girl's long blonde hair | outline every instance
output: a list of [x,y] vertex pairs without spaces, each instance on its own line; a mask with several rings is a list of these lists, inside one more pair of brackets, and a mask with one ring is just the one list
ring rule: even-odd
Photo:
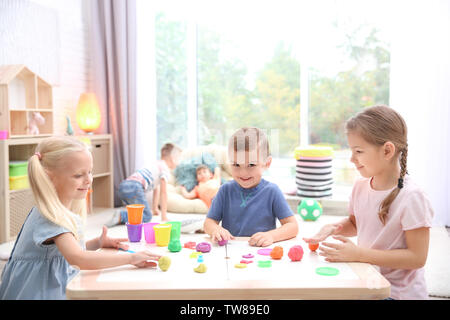
[[79,239],[78,226],[72,214],[79,215],[84,224],[86,217],[86,199],[72,201],[71,207],[67,208],[61,203],[56,190],[46,171],[52,171],[59,166],[61,166],[66,156],[73,152],[89,151],[89,147],[84,142],[72,137],[60,136],[62,137],[49,137],[40,142],[37,146],[34,155],[29,158],[28,167],[28,176],[30,184],[38,209],[42,215],[52,222],[69,230],[74,234],[75,238]]
[[347,121],[345,127],[347,132],[356,131],[365,140],[370,143],[378,146],[382,146],[388,141],[392,142],[396,149],[397,157],[401,154],[399,159],[401,169],[397,187],[384,199],[380,206],[379,217],[382,223],[385,225],[390,206],[397,196],[403,186],[403,180],[407,173],[407,156],[408,152],[407,135],[407,128],[406,123],[400,114],[390,107],[382,105],[366,108]]

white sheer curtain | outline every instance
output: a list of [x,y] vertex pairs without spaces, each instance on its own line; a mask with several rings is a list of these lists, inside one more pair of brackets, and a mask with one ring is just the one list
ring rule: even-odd
[[411,175],[421,185],[428,195],[435,211],[434,225],[445,225],[450,226],[450,92],[450,1],[446,0],[419,1],[392,1],[395,8],[393,17],[397,17],[392,40],[391,59],[390,105],[403,115],[408,126],[408,142],[409,146],[408,159],[408,170]]
[[153,1],[143,0],[137,0],[136,6],[137,44],[137,100],[136,111],[137,115],[136,124],[136,152],[135,165],[136,169],[147,167],[157,159],[158,155],[156,148],[157,143],[156,116],[156,77],[155,54],[155,10]]

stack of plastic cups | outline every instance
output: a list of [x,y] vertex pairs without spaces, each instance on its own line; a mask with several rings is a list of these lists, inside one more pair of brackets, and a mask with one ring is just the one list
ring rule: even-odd
[[125,226],[127,226],[128,238],[130,242],[140,242],[142,235],[142,225],[143,211],[146,205],[140,204],[132,204],[126,206],[127,209],[128,221]]
[[168,247],[169,251],[174,252],[179,252],[182,248],[180,239],[181,227],[181,222],[177,221],[171,221],[167,223],[172,225],[171,229],[170,240]]
[[294,155],[297,161],[296,166],[296,174],[297,196],[305,198],[324,198],[332,196],[333,179],[332,170],[333,151],[331,147],[315,146],[310,146],[306,147],[297,147],[295,150]]

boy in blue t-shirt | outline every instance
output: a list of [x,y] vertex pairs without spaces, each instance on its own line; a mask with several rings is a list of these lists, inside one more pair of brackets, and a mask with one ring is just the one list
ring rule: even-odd
[[[269,167],[272,159],[270,155],[268,141],[266,136],[259,128],[241,128],[232,135],[229,141],[228,150],[233,180],[221,186],[211,205],[204,224],[204,231],[211,236],[213,241],[230,240],[237,236],[250,237],[249,244],[253,246],[268,246],[276,242],[293,238],[298,234],[298,224],[281,191],[278,186],[261,178],[263,173]],[[276,229],[276,219],[280,220],[281,226]]]

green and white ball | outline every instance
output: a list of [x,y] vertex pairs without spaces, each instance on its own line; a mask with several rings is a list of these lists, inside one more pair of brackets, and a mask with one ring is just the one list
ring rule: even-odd
[[318,219],[321,215],[323,211],[321,204],[316,200],[314,199],[304,198],[299,204],[297,208],[297,211],[300,216],[306,221],[314,221]]

